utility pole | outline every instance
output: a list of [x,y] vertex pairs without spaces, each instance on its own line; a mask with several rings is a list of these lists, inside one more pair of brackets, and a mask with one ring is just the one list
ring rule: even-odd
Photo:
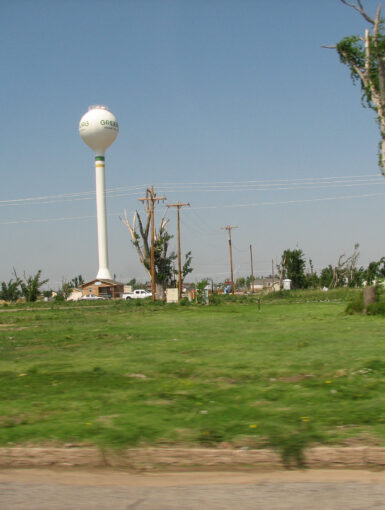
[[254,293],[254,279],[253,264],[253,260],[252,245],[250,245],[250,255],[251,269],[251,273],[252,289],[252,293]]
[[168,199],[165,196],[157,197],[153,186],[151,188],[147,189],[145,198],[140,198],[139,201],[146,202],[149,207],[151,222],[151,277],[152,297],[152,301],[156,301],[155,271],[155,254],[154,250],[155,238],[155,228],[154,219],[155,203],[161,201]]
[[181,207],[190,206],[190,204],[188,203],[182,203],[178,202],[174,204],[168,204],[167,207],[176,207],[177,209],[177,228],[178,250],[178,299],[180,300],[182,297],[182,279],[181,258],[181,254],[180,231],[180,209]]
[[231,234],[231,230],[235,228],[239,228],[236,226],[232,226],[228,225],[225,227],[221,227],[221,229],[226,230],[228,231],[229,241],[230,264],[231,281],[232,295],[234,295],[234,283],[233,272],[232,253]]

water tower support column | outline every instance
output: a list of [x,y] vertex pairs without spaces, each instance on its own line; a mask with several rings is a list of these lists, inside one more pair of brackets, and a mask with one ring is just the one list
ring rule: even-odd
[[95,162],[96,192],[97,227],[98,237],[98,247],[99,269],[97,274],[97,278],[104,279],[112,279],[109,268],[108,255],[107,232],[106,207],[105,186],[105,159],[104,155],[95,155]]
[[97,279],[112,279],[109,268],[108,257],[107,225],[106,212],[105,179],[105,151],[114,141],[118,135],[119,127],[116,117],[103,105],[94,105],[89,107],[88,112],[81,117],[79,125],[79,133],[84,142],[93,150],[95,159],[96,197],[97,226],[98,240],[98,251],[99,269],[97,275]]

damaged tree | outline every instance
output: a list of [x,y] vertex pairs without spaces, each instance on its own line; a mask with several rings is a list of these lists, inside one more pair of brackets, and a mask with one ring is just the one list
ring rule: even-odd
[[[173,252],[168,256],[169,241],[172,237],[166,230],[168,219],[162,217],[158,231],[155,231],[154,254],[155,284],[155,293],[157,299],[162,299],[165,290],[168,284],[170,284],[173,274],[173,262],[176,258],[176,254]],[[143,265],[150,278],[151,278],[151,238],[149,239],[151,216],[148,210],[146,210],[147,216],[144,224],[138,210],[134,214],[131,225],[128,219],[127,212],[124,212],[124,217],[120,218],[122,222],[128,229],[130,233],[132,241],[135,247],[140,261]]]
[[337,265],[333,269],[333,278],[330,287],[333,288],[346,285],[349,286],[354,286],[359,283],[359,276],[362,275],[362,270],[357,273],[357,262],[360,254],[358,250],[359,246],[358,243],[354,245],[354,251],[352,255],[348,257],[344,254],[340,255]]
[[338,52],[341,62],[349,67],[353,83],[360,82],[362,93],[362,103],[372,109],[376,112],[380,130],[381,137],[379,153],[379,164],[382,174],[385,175],[385,35],[383,32],[383,22],[381,18],[381,4],[379,4],[374,18],[368,15],[363,6],[362,2],[359,0],[355,3],[351,3],[346,0],[341,0],[342,3],[356,10],[373,27],[371,32],[369,29],[365,30],[365,36],[347,36],[334,46],[322,46],[326,48],[334,49]]
[[[158,300],[163,298],[166,287],[170,285],[175,278],[174,262],[178,256],[173,251],[168,255],[169,241],[174,237],[167,232],[166,227],[169,220],[162,216],[158,230],[154,229],[154,270],[155,296]],[[130,233],[132,241],[135,247],[140,261],[152,280],[151,267],[151,249],[152,245],[151,241],[152,237],[150,231],[153,212],[149,201],[144,201],[146,218],[144,220],[137,211],[135,212],[131,224],[126,211],[124,212],[124,216],[119,218],[128,229]],[[182,278],[192,271],[191,266],[191,251],[185,255],[185,261],[182,271]]]

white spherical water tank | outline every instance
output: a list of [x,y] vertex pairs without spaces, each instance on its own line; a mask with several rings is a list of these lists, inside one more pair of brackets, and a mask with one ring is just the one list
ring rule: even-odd
[[96,277],[99,279],[112,279],[109,268],[108,257],[107,227],[106,214],[105,181],[105,159],[104,154],[106,150],[115,140],[118,135],[119,129],[118,123],[116,117],[110,112],[106,106],[99,105],[89,106],[88,112],[82,116],[79,125],[79,133],[84,142],[94,151],[95,157],[96,197],[97,221],[98,244],[99,269]]
[[119,129],[117,120],[114,114],[110,112],[106,106],[98,105],[90,106],[88,111],[81,119],[79,125],[79,133],[85,143],[97,154],[104,154],[105,150],[113,143],[118,135]]

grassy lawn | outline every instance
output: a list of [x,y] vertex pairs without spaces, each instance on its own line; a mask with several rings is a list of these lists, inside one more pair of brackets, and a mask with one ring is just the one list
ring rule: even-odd
[[346,302],[301,299],[263,301],[260,312],[255,302],[227,302],[210,306],[153,305],[134,302],[101,302],[90,305],[72,304],[0,308],[0,445],[77,443],[114,447],[132,445],[211,445],[226,443],[233,446],[276,447],[285,452],[297,450],[314,443],[341,444],[385,444],[385,318],[374,316],[345,315]]

